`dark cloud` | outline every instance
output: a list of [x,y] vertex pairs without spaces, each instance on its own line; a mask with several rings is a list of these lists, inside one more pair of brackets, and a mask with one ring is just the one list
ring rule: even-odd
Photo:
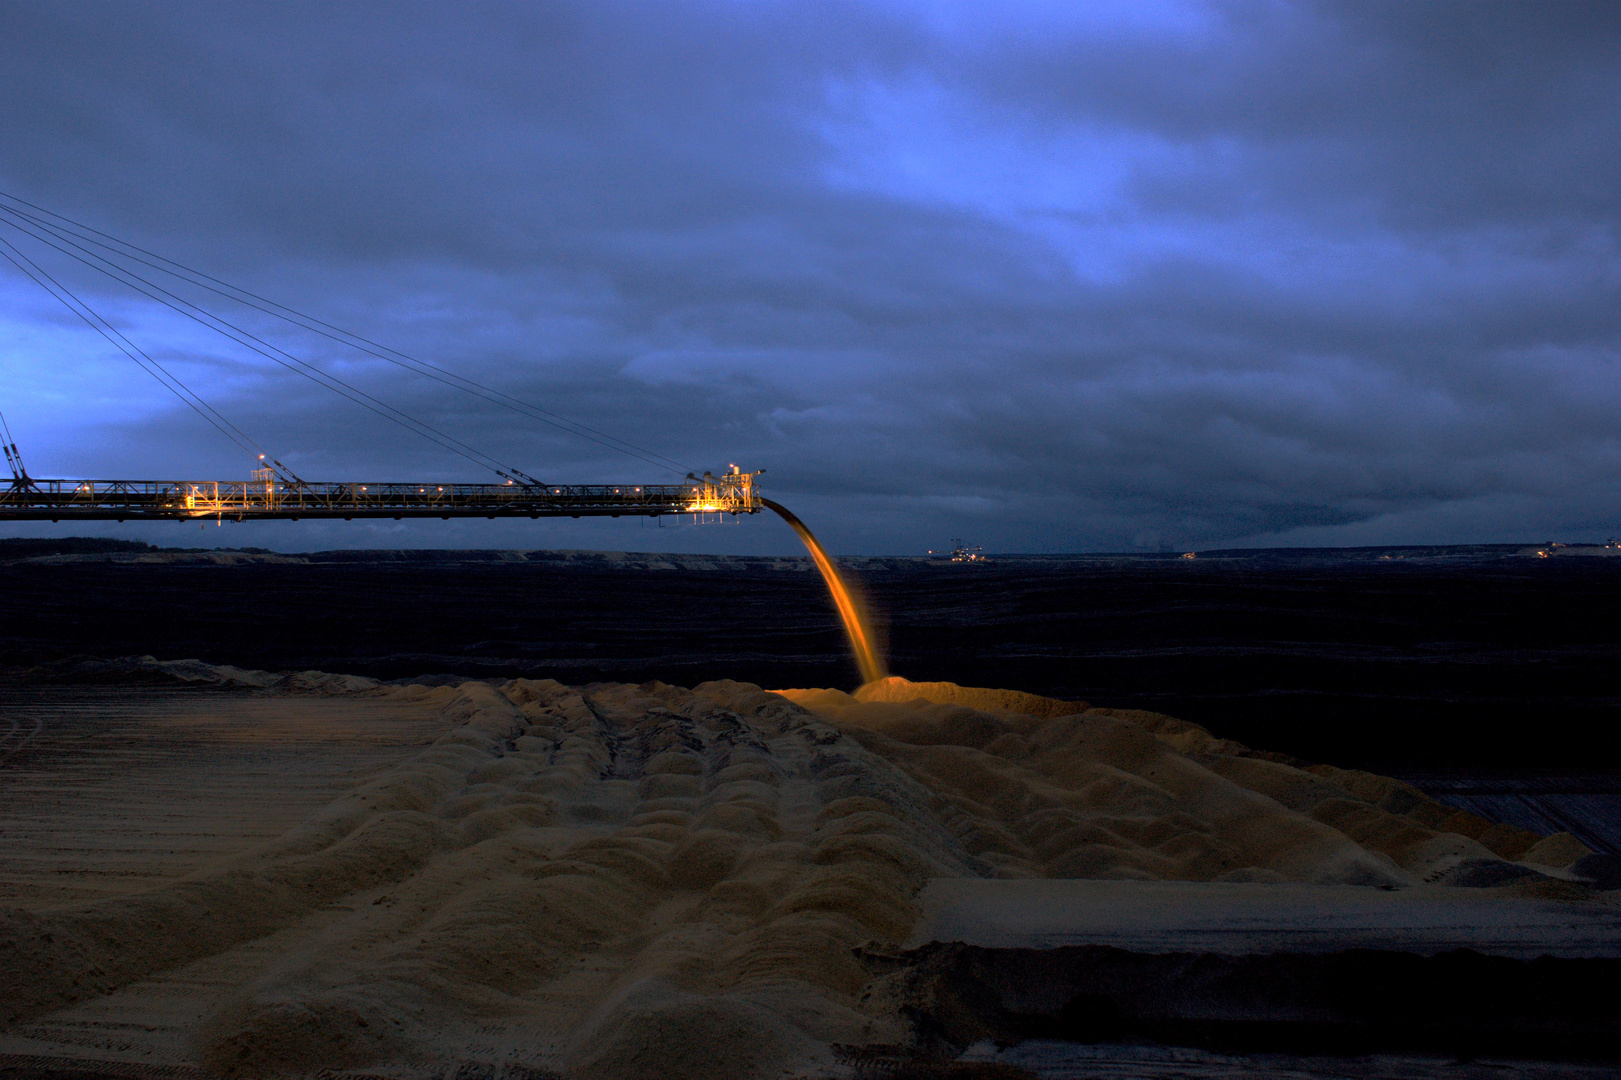
[[[531,5],[4,4],[0,17],[0,187],[701,468],[733,461],[768,467],[772,487],[847,550],[913,551],[965,533],[999,549],[1060,550],[1239,543],[1485,540],[1610,534],[1621,489],[1617,120],[1621,26],[1610,5],[596,3]],[[0,280],[6,408],[42,472],[240,471],[228,444],[12,277]],[[50,264],[283,458],[319,476],[476,476],[474,466],[57,260]],[[570,479],[643,476],[649,467],[245,313],[255,332],[530,472]],[[562,526],[264,529],[265,543],[528,543],[788,549],[789,538],[767,527],[678,534]]]

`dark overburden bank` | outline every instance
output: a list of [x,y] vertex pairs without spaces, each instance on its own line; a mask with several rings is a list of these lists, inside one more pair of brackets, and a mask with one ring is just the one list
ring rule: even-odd
[[[1492,770],[1502,773],[1585,771],[1584,791],[1610,768],[1606,734],[1621,716],[1614,676],[1621,649],[1621,558],[1537,558],[1520,546],[1215,553],[1188,560],[1172,556],[1007,557],[970,565],[902,558],[844,560],[883,623],[893,669],[912,679],[1017,688],[1046,695],[1171,713],[1259,748],[1307,759],[1393,771]],[[9,668],[68,672],[71,658],[152,655],[275,670],[319,669],[395,679],[438,673],[478,676],[550,675],[573,682],[661,680],[683,685],[729,677],[771,686],[851,686],[858,680],[836,616],[808,559],[635,555],[561,552],[379,551],[280,556],[261,551],[176,553],[99,541],[0,542],[0,660]]]
[[1480,1057],[1610,1061],[1621,1044],[1621,962],[1611,959],[1514,959],[1465,950],[1430,956],[1379,950],[1233,956],[1213,953],[1138,953],[1093,945],[1048,949],[986,949],[955,943],[932,942],[908,953],[866,953],[865,960],[881,978],[868,991],[902,999],[918,1028],[918,1044],[952,1058],[976,1043],[1015,1044],[1030,1038],[1100,1043],[1146,1042],[1243,1054],[1271,1052],[1360,1055],[1399,1052],[1440,1053],[1465,1061]]

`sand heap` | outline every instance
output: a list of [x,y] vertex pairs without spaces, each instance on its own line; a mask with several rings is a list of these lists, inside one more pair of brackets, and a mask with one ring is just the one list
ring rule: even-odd
[[1529,875],[1506,860],[1563,868],[1590,852],[1567,834],[1549,838],[1487,821],[1431,800],[1409,784],[1369,773],[1296,763],[1215,737],[1200,726],[1152,712],[1093,708],[1017,692],[888,679],[849,695],[833,690],[788,690],[780,693],[823,717],[934,793],[934,812],[996,876],[1221,881],[1299,881],[1400,887],[1419,883],[1487,884]]
[[913,896],[930,877],[1111,877],[1400,885],[1464,879],[1509,858],[1558,866],[1586,853],[1572,841],[1491,827],[1385,778],[1272,761],[1175,719],[1016,694],[890,679],[851,695],[825,690],[769,692],[744,684],[567,687],[552,681],[365,689],[367,695],[443,703],[448,732],[432,747],[354,791],[276,843],[150,893],[69,908],[0,911],[0,1018],[7,1038],[26,1037],[30,1020],[142,980],[180,984],[233,955],[250,974],[228,994],[199,1001],[188,1057],[221,1076],[350,1069],[431,1076],[473,1061],[510,1076],[735,1077],[835,1071],[832,1045],[905,1042],[907,1024],[861,995],[870,978],[854,951],[865,942],[898,946],[919,920]]

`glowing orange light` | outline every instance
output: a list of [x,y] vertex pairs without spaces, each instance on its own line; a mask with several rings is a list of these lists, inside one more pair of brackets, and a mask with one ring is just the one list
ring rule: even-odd
[[864,684],[887,677],[887,669],[875,646],[876,639],[867,622],[865,614],[845,584],[823,548],[803,522],[785,508],[771,500],[761,499],[761,503],[779,514],[794,530],[806,547],[824,578],[845,626]]

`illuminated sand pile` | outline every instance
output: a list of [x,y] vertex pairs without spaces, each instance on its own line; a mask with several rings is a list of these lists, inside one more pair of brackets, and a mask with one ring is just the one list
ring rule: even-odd
[[[1558,868],[1586,853],[1567,836],[1544,839],[1454,812],[1391,780],[1331,769],[1303,770],[1253,755],[1194,726],[1153,714],[1093,709],[1025,694],[887,679],[852,695],[824,690],[769,692],[739,683],[572,688],[550,681],[360,690],[369,697],[443,706],[446,727],[434,745],[372,779],[277,841],[145,894],[68,907],[0,910],[0,1051],[199,1065],[217,1076],[355,1069],[390,1075],[447,1075],[471,1061],[506,1076],[717,1077],[841,1074],[833,1044],[906,1044],[914,1034],[900,1011],[877,993],[857,946],[899,947],[923,916],[916,894],[932,878],[1055,877],[1401,885],[1449,881],[1510,859]],[[93,1037],[116,1020],[118,1038]]]

